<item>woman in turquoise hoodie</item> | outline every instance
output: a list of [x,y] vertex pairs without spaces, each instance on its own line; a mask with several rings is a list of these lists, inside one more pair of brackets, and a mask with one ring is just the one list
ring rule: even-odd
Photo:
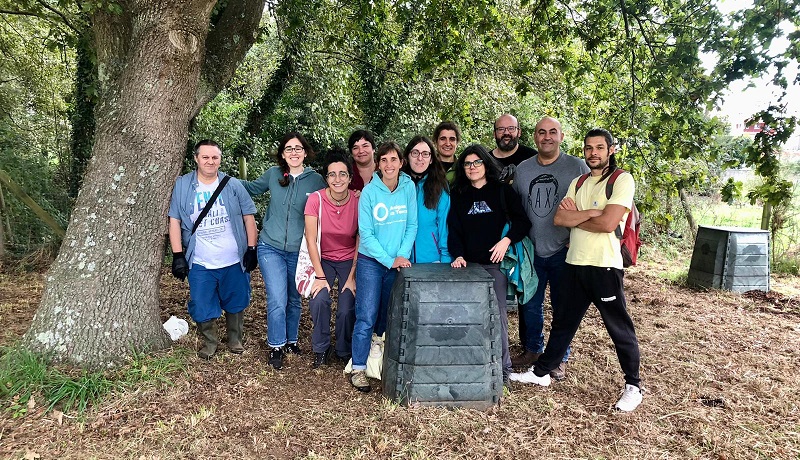
[[427,137],[418,135],[411,139],[404,152],[406,160],[402,170],[409,175],[416,185],[418,220],[417,236],[412,250],[411,263],[450,263],[452,259],[447,249],[447,217],[450,207],[449,187],[442,164],[435,154],[433,143]]
[[369,392],[371,388],[365,373],[373,329],[379,336],[385,331],[390,292],[399,268],[411,266],[410,257],[417,231],[417,204],[415,186],[409,176],[401,171],[404,162],[401,147],[394,142],[387,142],[379,145],[376,155],[378,170],[371,181],[364,188],[360,197],[358,218],[360,241],[356,270],[356,294],[355,309],[356,319],[352,340],[352,373],[349,380],[358,391]]
[[258,258],[267,296],[267,341],[270,348],[269,363],[274,369],[281,369],[285,353],[300,353],[298,342],[299,324],[301,313],[301,301],[294,279],[300,245],[304,230],[304,210],[308,195],[325,187],[325,183],[321,176],[311,168],[304,166],[305,159],[313,159],[314,152],[307,140],[297,132],[290,132],[280,140],[277,156],[278,166],[271,167],[260,177],[253,181],[241,181],[245,188],[253,197],[270,191],[270,203],[265,212],[259,237]]

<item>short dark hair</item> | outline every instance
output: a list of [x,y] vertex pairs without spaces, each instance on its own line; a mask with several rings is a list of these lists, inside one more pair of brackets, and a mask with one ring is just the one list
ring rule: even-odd
[[380,161],[380,158],[386,155],[392,151],[396,151],[400,160],[404,161],[405,157],[403,151],[397,142],[390,140],[384,142],[379,145],[375,153],[374,157],[376,164]]
[[323,161],[322,174],[323,178],[326,180],[329,166],[334,163],[341,162],[345,164],[347,171],[350,176],[353,176],[353,163],[352,156],[348,154],[340,147],[335,147],[326,154]]
[[361,129],[353,132],[350,136],[348,140],[348,151],[352,152],[353,147],[360,139],[364,139],[369,142],[374,151],[376,147],[373,133],[368,130]]
[[451,130],[455,132],[457,141],[460,142],[461,140],[461,133],[460,129],[456,123],[449,121],[443,121],[437,125],[434,131],[433,138],[434,143],[438,140],[439,136],[443,130]]
[[210,139],[202,139],[195,144],[193,148],[193,154],[195,157],[198,153],[200,147],[205,146],[211,146],[215,147],[220,150],[221,154],[222,150],[218,143]]

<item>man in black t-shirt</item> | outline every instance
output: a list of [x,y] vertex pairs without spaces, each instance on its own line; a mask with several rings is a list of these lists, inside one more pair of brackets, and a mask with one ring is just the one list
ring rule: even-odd
[[[504,169],[501,175],[501,181],[511,183],[513,182],[514,168],[523,161],[533,157],[537,152],[536,150],[523,145],[519,144],[519,140],[521,133],[518,121],[512,114],[503,114],[494,122],[494,135],[497,147],[491,151],[491,155],[503,165]],[[508,295],[507,300],[509,311],[517,311],[517,300],[515,295]],[[525,340],[524,332],[525,326],[523,317],[520,314],[520,339]]]
[[519,144],[519,140],[521,133],[518,121],[512,114],[503,114],[494,122],[494,135],[497,147],[490,152],[503,166],[518,165],[523,161],[536,155],[537,151],[529,147]]

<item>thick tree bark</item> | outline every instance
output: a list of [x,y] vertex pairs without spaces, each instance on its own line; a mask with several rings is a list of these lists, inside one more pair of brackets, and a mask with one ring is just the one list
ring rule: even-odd
[[257,36],[257,30],[264,10],[265,0],[228,0],[223,8],[219,9],[212,19],[212,23],[208,35],[204,60],[203,71],[200,77],[200,83],[192,110],[192,118],[225,87],[233,76],[237,67],[254,43]]
[[[120,362],[134,350],[148,350],[166,347],[171,343],[161,327],[158,289],[167,211],[172,185],[180,170],[190,120],[197,108],[201,75],[211,63],[206,59],[206,42],[214,0],[131,0],[119,2],[124,10],[121,14],[98,12],[92,16],[101,90],[96,112],[96,134],[90,162],[59,255],[48,273],[42,302],[23,341],[31,350],[42,353],[58,362],[66,362],[89,368],[108,367]],[[247,49],[220,58],[212,65],[237,67]],[[264,0],[228,0],[227,5],[260,3],[259,17]],[[233,73],[214,69],[214,75]],[[232,27],[227,31],[236,34],[243,31]]]

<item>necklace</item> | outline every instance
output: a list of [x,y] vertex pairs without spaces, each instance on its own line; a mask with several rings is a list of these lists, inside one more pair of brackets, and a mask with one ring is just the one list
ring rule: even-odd
[[340,200],[335,198],[333,195],[332,191],[329,190],[329,195],[332,200],[335,201],[335,204],[337,208],[337,215],[341,213],[341,209],[339,209],[343,204],[349,197],[349,190],[346,190],[345,196]]

